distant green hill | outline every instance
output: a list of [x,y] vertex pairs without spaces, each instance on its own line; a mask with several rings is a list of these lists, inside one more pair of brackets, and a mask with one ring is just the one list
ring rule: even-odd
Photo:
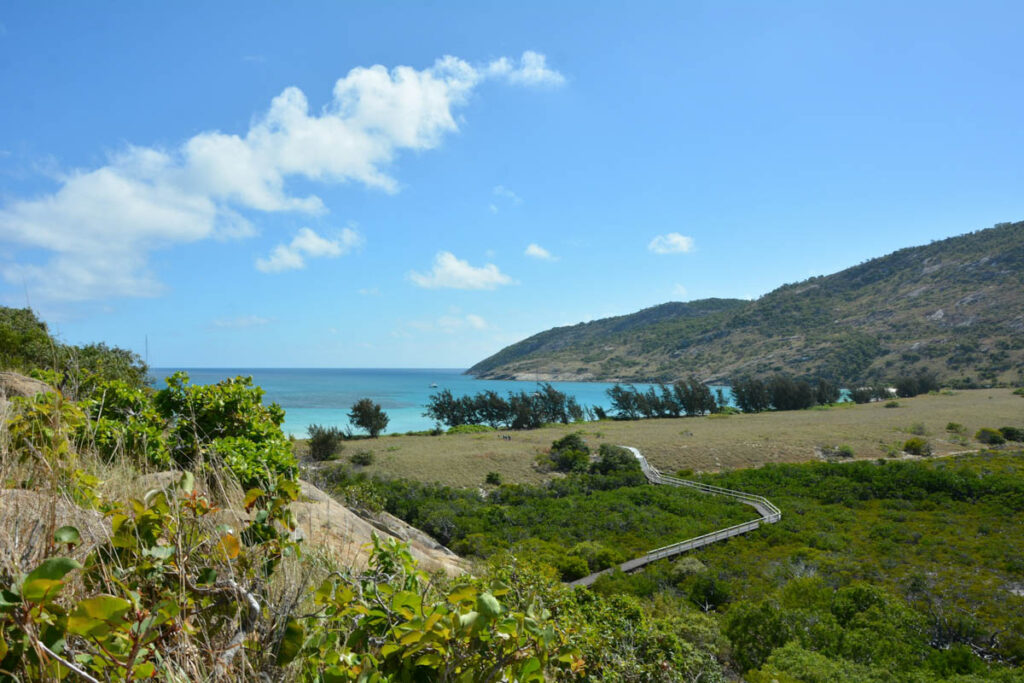
[[710,381],[726,381],[740,376],[783,372],[797,375],[826,377],[845,383],[893,376],[905,370],[928,367],[948,382],[1021,382],[1024,377],[1024,222],[1017,222],[901,250],[837,273],[782,286],[754,301],[715,299],[657,305],[633,314],[551,329],[512,345],[473,366],[466,372],[481,378],[646,381],[667,381],[693,374]]

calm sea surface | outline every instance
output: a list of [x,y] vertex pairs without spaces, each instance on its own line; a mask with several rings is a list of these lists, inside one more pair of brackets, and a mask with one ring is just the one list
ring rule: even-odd
[[[276,369],[254,368],[156,368],[151,370],[158,386],[163,386],[163,379],[178,369],[187,371],[194,384],[215,383],[225,378],[240,375],[253,377],[254,382],[265,390],[264,402],[276,402],[286,410],[286,418],[283,428],[286,433],[304,436],[310,423],[344,428],[348,424],[347,413],[353,403],[367,396],[381,405],[390,418],[388,433],[431,429],[434,425],[423,413],[430,395],[447,388],[457,397],[492,390],[504,395],[510,391],[533,391],[536,383],[498,380],[478,380],[464,374],[462,369]],[[551,382],[556,389],[574,397],[583,406],[611,407],[605,390],[614,385],[605,383]],[[648,385],[637,384],[638,388],[646,389]]]

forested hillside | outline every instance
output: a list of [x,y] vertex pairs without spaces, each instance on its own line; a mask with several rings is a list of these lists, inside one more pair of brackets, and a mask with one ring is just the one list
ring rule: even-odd
[[781,372],[848,382],[888,378],[913,369],[930,369],[944,381],[966,385],[1021,381],[1024,364],[1024,223],[1019,221],[907,249],[903,249],[837,273],[782,286],[756,300],[713,299],[660,305],[628,315],[548,330],[510,346],[469,368],[468,373],[483,378],[645,381],[669,381],[695,374],[706,381],[729,381],[737,377]]

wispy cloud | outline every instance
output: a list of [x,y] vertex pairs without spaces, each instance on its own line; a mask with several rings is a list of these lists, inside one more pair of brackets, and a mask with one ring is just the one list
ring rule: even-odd
[[248,315],[231,318],[223,318],[212,321],[212,325],[217,328],[246,328],[262,326],[266,325],[272,321],[268,318],[254,315]]
[[371,288],[361,288],[357,290],[357,293],[362,296],[380,296],[381,292],[376,286]]
[[551,261],[557,261],[558,257],[554,256],[546,249],[535,243],[531,243],[526,247],[524,254],[535,259]]
[[681,235],[680,233],[674,232],[656,236],[648,245],[648,249],[654,253],[659,254],[663,254],[684,253],[692,251],[694,247],[694,240],[690,237]]
[[496,201],[489,204],[489,208],[492,213],[499,213],[500,208],[499,203],[507,205],[516,206],[522,204],[523,200],[513,191],[501,185],[497,185],[492,190],[492,195],[500,199],[500,202]]
[[515,192],[501,185],[493,187],[493,194],[506,199],[510,201],[514,204],[522,204],[522,199]]
[[469,290],[491,290],[502,285],[514,284],[514,280],[500,271],[496,265],[489,263],[480,267],[474,267],[464,260],[459,260],[452,252],[442,251],[436,255],[432,270],[425,274],[413,271],[409,273],[409,279],[419,287],[431,289],[446,288]]
[[363,244],[364,240],[358,232],[348,228],[343,229],[335,240],[330,240],[322,237],[308,227],[303,227],[288,245],[277,245],[267,257],[256,259],[256,268],[265,274],[305,268],[307,258],[338,257]]
[[518,61],[504,57],[493,61],[487,67],[488,74],[494,76],[502,76],[512,83],[520,85],[532,85],[559,86],[565,83],[565,77],[560,73],[547,67],[545,55],[532,51],[525,51]]
[[438,331],[448,334],[469,330],[478,331],[491,330],[491,325],[482,317],[475,314],[462,315],[454,312],[450,314],[441,316],[435,320],[423,321],[409,321],[408,327],[421,331]]
[[[400,188],[388,170],[401,151],[434,149],[459,128],[454,111],[467,102],[475,87],[488,78],[518,85],[559,85],[565,77],[548,67],[543,55],[528,51],[518,59],[501,58],[478,66],[448,55],[426,68],[372,66],[354,68],[334,84],[332,100],[320,110],[312,110],[304,93],[296,87],[285,88],[243,134],[204,131],[172,149],[132,146],[112,155],[106,165],[93,169],[79,169],[60,174],[58,190],[46,195],[11,200],[0,207],[0,243],[46,252],[49,259],[42,264],[0,263],[0,274],[9,282],[29,286],[35,295],[52,300],[84,300],[120,296],[153,296],[163,289],[149,268],[149,254],[156,250],[215,237],[239,238],[256,232],[246,216],[265,212],[325,213],[325,203],[315,194],[294,195],[285,188],[291,178],[329,184],[353,182],[392,194]],[[286,245],[283,254],[265,259],[268,265],[279,263],[286,269],[297,262]]]
[[687,296],[687,291],[686,287],[680,284],[676,284],[672,291],[673,296],[681,298]]

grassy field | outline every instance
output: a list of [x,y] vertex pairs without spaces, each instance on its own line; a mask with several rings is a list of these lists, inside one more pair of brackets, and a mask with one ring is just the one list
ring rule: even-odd
[[[458,486],[481,486],[488,472],[498,472],[505,482],[537,483],[554,475],[537,472],[533,466],[535,456],[549,447],[554,439],[579,429],[592,449],[603,443],[637,446],[654,465],[664,470],[720,471],[756,466],[769,462],[801,462],[819,459],[823,448],[850,446],[857,458],[883,458],[891,448],[923,430],[936,456],[980,448],[972,436],[980,427],[1024,426],[1024,397],[1014,396],[1009,389],[984,389],[898,399],[899,407],[887,408],[881,403],[857,405],[847,404],[825,409],[741,415],[635,421],[603,421],[517,432],[511,431],[435,436],[391,436],[346,442],[341,459],[363,450],[374,453],[373,464],[361,469],[371,474]],[[949,421],[964,425],[966,438],[945,431]]]

